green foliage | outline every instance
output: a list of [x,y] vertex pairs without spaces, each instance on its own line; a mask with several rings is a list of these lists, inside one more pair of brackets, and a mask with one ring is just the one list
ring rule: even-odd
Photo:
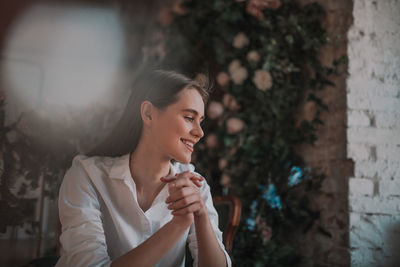
[[[215,135],[220,143],[217,147],[209,146],[204,139],[198,146],[196,156],[196,165],[199,170],[210,178],[214,189],[219,187],[219,177],[225,175],[231,177],[231,184],[227,186],[230,193],[240,196],[243,206],[241,226],[235,241],[233,259],[237,266],[293,266],[300,261],[286,239],[294,231],[306,232],[313,224],[319,215],[318,211],[313,211],[308,202],[309,192],[317,190],[324,176],[309,169],[299,155],[295,153],[295,146],[302,144],[313,144],[316,139],[316,128],[324,123],[320,118],[321,113],[329,111],[326,105],[317,95],[319,91],[334,85],[327,77],[338,73],[337,69],[340,64],[345,63],[344,57],[334,61],[332,67],[323,66],[318,57],[319,50],[328,42],[328,35],[321,25],[324,14],[322,7],[315,3],[301,6],[293,1],[282,1],[278,9],[259,8],[265,18],[259,19],[248,13],[246,7],[250,1],[214,0],[216,1],[184,1],[183,5],[188,12],[183,15],[175,16],[173,24],[164,30],[168,32],[167,57],[163,63],[190,74],[200,73],[206,70],[213,75],[219,73],[227,73],[230,78],[229,85],[218,84],[211,97],[211,102],[222,102],[227,94],[233,96],[240,108],[231,108],[224,102],[224,113],[215,119],[208,119],[203,126],[206,135]],[[305,101],[312,101],[317,109],[312,120],[301,119],[298,115],[299,106]],[[256,71],[266,71],[273,82],[263,88],[255,82]],[[232,117],[244,121],[244,128],[235,132],[229,130],[229,121]],[[233,44],[239,33],[243,33],[248,42],[243,41],[241,45]],[[231,70],[233,60],[238,60],[242,69],[240,73]],[[249,52],[257,53],[259,60],[248,60]],[[222,168],[218,167],[218,162],[221,158],[227,160],[227,165]],[[239,82],[236,76],[243,74],[244,69],[248,76]],[[272,228],[272,236],[267,237],[265,233]],[[292,184],[287,180],[299,178]]]
[[[39,229],[39,222],[35,220],[35,214],[36,204],[39,199],[35,198],[28,198],[28,191],[33,191],[39,188],[47,198],[53,199],[57,197],[59,184],[64,173],[69,164],[73,149],[66,149],[69,144],[65,144],[63,152],[59,152],[52,151],[47,147],[35,143],[33,138],[25,134],[22,130],[24,124],[22,119],[25,114],[22,114],[18,121],[6,126],[5,123],[4,98],[0,103],[0,161],[2,165],[2,171],[0,177],[0,213],[4,215],[0,223],[0,233],[5,233],[8,226],[22,226],[27,223],[29,227],[26,230],[28,234],[33,234]],[[44,127],[44,129],[50,129],[50,127]]]

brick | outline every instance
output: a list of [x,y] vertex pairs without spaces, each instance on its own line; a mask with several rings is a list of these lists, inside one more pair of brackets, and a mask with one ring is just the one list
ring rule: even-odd
[[400,107],[400,99],[391,97],[381,96],[372,98],[364,95],[354,94],[350,92],[347,96],[347,102],[348,108],[353,109],[369,110],[380,111],[395,111],[393,112],[399,111]]
[[[374,257],[380,258],[382,263],[383,261],[390,262],[396,256],[400,240],[400,233],[398,230],[398,225],[400,221],[400,216],[373,214],[366,214],[350,213],[351,230],[349,234],[350,247],[353,249],[361,249],[365,251],[375,250],[377,252]],[[393,265],[383,265],[386,266],[395,266]]]
[[355,161],[367,160],[371,160],[371,146],[364,144],[358,144],[348,143],[347,146],[347,157],[352,159]]
[[349,195],[349,207],[352,212],[369,213],[374,213],[392,215],[400,215],[400,197],[387,197],[377,196],[373,197],[367,196],[355,196]]
[[349,193],[352,195],[363,195],[372,196],[374,192],[374,183],[371,179],[363,178],[351,178],[349,181]]
[[356,267],[372,267],[380,266],[382,265],[378,265],[382,262],[382,256],[376,249],[364,248],[356,249],[358,248],[351,250],[351,266]]
[[356,162],[355,167],[355,171],[354,176],[359,178],[364,177],[375,177],[382,180],[387,180],[394,179],[400,177],[400,162],[396,160],[383,160],[379,159],[375,162],[369,161],[368,160],[364,161],[360,161]]
[[347,142],[352,143],[380,144],[386,144],[395,145],[400,144],[400,129],[380,129],[368,127],[349,127],[347,130]]
[[[377,157],[381,160],[385,160],[396,161],[400,160],[400,146],[387,146],[379,145],[381,146],[377,146],[376,150],[377,152]],[[392,164],[394,164],[398,166],[398,164],[394,163]]]
[[360,215],[355,213],[350,213],[351,230],[349,234],[350,242],[350,247],[363,248],[378,248],[383,246],[384,242],[382,239],[382,235],[383,235],[381,227],[378,227],[377,222],[372,219],[377,217],[370,218],[370,216],[366,216],[363,214]]
[[349,110],[347,114],[348,118],[348,125],[355,126],[370,126],[370,119],[366,111],[353,110]]
[[[377,112],[375,115],[375,117],[376,127],[381,128],[400,128],[400,109],[399,107],[398,112]],[[399,138],[400,140],[400,135]]]
[[[358,75],[354,77],[349,78],[347,82],[347,92],[356,95],[361,95],[369,97],[373,97],[377,96],[382,97],[395,97],[399,94],[398,81],[397,80],[393,87],[388,81],[384,83],[378,79],[370,79],[370,74],[365,75]],[[368,81],[366,84],[366,79]]]
[[389,180],[380,180],[379,183],[379,195],[382,196],[399,196],[400,198],[400,177],[397,177],[397,179]]

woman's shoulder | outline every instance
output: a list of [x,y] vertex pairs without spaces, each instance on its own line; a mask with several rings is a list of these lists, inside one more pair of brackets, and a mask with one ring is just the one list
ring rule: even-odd
[[107,175],[118,158],[117,157],[95,156],[87,156],[83,154],[77,154],[72,160],[71,166],[67,171],[65,175],[64,180],[67,178],[72,179],[80,179],[91,178],[95,177],[100,178]]
[[90,169],[94,169],[99,168],[97,169],[102,169],[105,167],[111,167],[118,158],[118,157],[97,156],[89,156],[82,154],[77,154],[72,160],[71,168],[77,167],[80,168],[84,167],[85,169],[89,168]]
[[117,158],[117,157],[97,156],[89,156],[82,154],[77,154],[72,160],[72,165],[77,164],[102,164],[109,165],[113,163]]

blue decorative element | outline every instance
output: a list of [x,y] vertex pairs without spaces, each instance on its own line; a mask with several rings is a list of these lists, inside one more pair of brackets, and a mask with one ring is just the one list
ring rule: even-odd
[[275,184],[270,184],[267,191],[264,191],[262,198],[269,204],[271,208],[275,209],[276,208],[280,210],[282,209],[281,201],[279,196],[277,195],[275,186],[273,185]]
[[249,230],[253,231],[254,229],[255,231],[256,222],[254,218],[256,217],[257,213],[257,201],[255,200],[253,200],[250,206],[250,217],[246,219],[246,224]]
[[288,181],[288,186],[293,186],[298,184],[304,179],[310,179],[312,178],[311,171],[311,167],[307,167],[303,168],[303,171],[300,167],[296,166],[293,166],[290,170]]
[[266,190],[266,186],[264,185],[258,185],[258,187],[257,185],[258,189],[262,190],[260,191],[265,191]]
[[248,229],[252,231],[255,230],[256,223],[255,219],[251,218],[247,218],[246,223]]
[[303,173],[303,172],[300,167],[296,166],[293,166],[290,171],[288,183],[288,186],[293,186],[298,184],[302,181]]
[[251,211],[251,217],[254,217],[252,218],[256,217],[257,211],[257,201],[255,200],[253,200],[250,207]]
[[285,169],[288,170],[291,164],[291,161],[287,161],[284,166]]

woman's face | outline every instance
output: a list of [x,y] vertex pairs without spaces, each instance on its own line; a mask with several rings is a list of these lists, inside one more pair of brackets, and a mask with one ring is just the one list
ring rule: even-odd
[[171,159],[184,163],[190,163],[194,145],[204,136],[200,123],[204,118],[204,105],[202,97],[196,89],[183,89],[178,96],[178,101],[170,105],[163,111],[157,111],[153,121],[152,134],[154,139],[162,153]]

